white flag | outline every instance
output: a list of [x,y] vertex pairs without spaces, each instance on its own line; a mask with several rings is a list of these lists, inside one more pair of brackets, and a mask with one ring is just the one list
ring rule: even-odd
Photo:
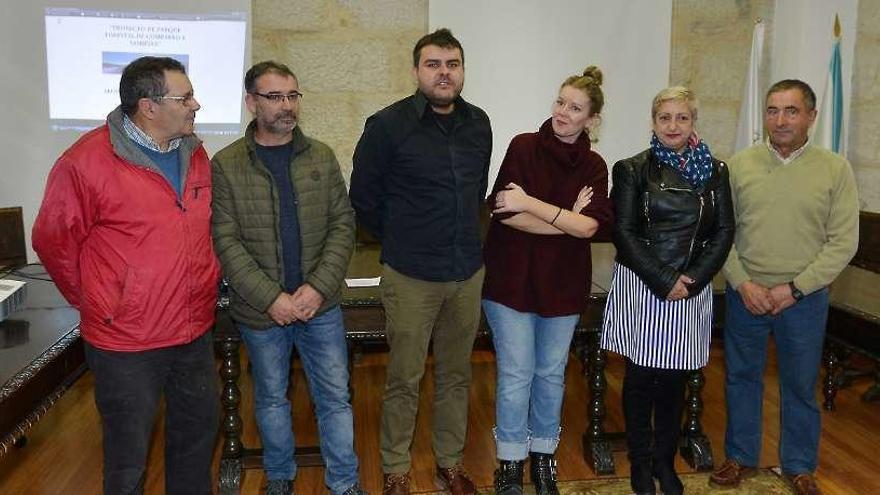
[[760,83],[760,73],[762,62],[764,35],[764,24],[761,19],[755,22],[750,56],[749,67],[743,94],[743,98],[740,111],[735,146],[735,152],[762,141],[763,137],[763,96]]

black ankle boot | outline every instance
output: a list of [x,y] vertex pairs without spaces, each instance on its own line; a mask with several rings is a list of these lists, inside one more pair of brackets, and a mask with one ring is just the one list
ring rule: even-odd
[[513,461],[501,460],[499,467],[495,472],[494,488],[497,495],[522,495],[523,491],[523,474],[524,460]]
[[655,495],[656,491],[652,474],[652,466],[650,460],[645,461],[635,460],[631,460],[631,488],[636,495]]
[[684,492],[682,482],[675,471],[673,463],[663,462],[655,462],[653,469],[653,477],[659,481],[661,493],[664,495],[682,495]]
[[531,461],[530,468],[531,480],[535,489],[536,495],[560,495],[557,488],[556,461],[553,454],[537,453],[531,451],[530,456]]

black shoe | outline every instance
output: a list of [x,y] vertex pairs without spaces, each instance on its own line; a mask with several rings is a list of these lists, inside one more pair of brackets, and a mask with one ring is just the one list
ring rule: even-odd
[[656,490],[652,473],[652,467],[650,462],[640,461],[631,461],[631,488],[636,495],[656,495]]
[[536,495],[560,495],[557,486],[556,461],[553,454],[537,453],[531,451],[530,456],[531,461],[530,468],[531,480],[534,486]]
[[523,476],[524,460],[513,461],[501,460],[499,467],[495,472],[494,484],[496,495],[523,495]]
[[683,484],[674,469],[673,465],[666,463],[655,463],[653,470],[653,477],[659,481],[661,493],[665,495],[681,495],[684,493]]

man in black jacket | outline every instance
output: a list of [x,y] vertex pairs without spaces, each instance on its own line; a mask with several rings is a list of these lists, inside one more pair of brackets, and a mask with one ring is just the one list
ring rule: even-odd
[[484,272],[481,252],[479,211],[486,192],[492,136],[488,117],[483,110],[464,101],[460,95],[464,80],[464,60],[461,45],[446,28],[420,38],[413,51],[413,74],[418,82],[418,91],[369,117],[355,152],[350,194],[359,224],[382,242],[382,294],[390,352],[381,425],[381,453],[385,478],[384,494],[409,494],[410,449],[418,406],[419,383],[422,376],[429,342],[434,338],[435,382],[433,445],[439,478],[452,493],[474,493],[474,486],[460,466],[466,433],[471,351],[480,317],[480,295]]

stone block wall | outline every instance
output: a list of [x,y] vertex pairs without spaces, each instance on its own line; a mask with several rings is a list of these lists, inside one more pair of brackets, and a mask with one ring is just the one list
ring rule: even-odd
[[880,212],[880,2],[861,0],[858,7],[858,25],[854,59],[848,151],[857,179],[862,210]]
[[[770,54],[773,42],[774,2],[770,0],[673,0],[673,17],[671,55],[670,84],[681,84],[694,88],[702,101],[697,127],[717,156],[727,158],[733,153],[739,112],[747,68],[754,20],[760,18],[765,22],[764,71],[761,78],[765,85],[769,83]],[[858,181],[861,210],[880,212],[880,92],[880,1],[861,1],[859,5],[857,34],[853,72],[848,154]]]
[[252,57],[254,62],[273,59],[289,65],[297,76],[303,95],[300,124],[307,135],[327,143],[335,152],[346,177],[350,175],[352,154],[367,116],[414,91],[415,85],[411,75],[413,45],[427,30],[428,0],[253,0]]
[[670,63],[670,85],[686,85],[697,93],[700,103],[697,125],[698,131],[717,157],[727,160],[734,152],[739,111],[748,68],[754,24],[758,18],[765,23],[764,70],[761,81],[769,80],[769,60],[772,44],[773,0],[673,0],[672,33]]

